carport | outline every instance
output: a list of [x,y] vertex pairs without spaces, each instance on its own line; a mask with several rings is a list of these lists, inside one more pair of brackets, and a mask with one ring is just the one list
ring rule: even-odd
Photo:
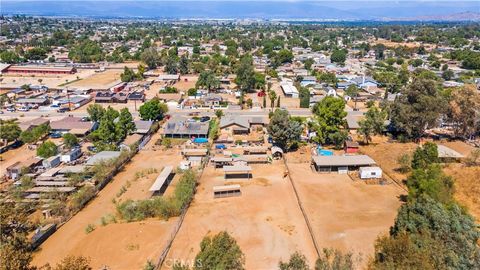
[[223,169],[225,174],[224,178],[226,179],[235,178],[245,178],[249,179],[252,177],[251,173],[252,169],[250,166],[242,165],[235,165],[231,166],[224,166]]

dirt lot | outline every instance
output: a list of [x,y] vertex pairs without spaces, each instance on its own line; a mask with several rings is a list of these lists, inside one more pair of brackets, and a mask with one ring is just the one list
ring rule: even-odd
[[0,154],[1,158],[0,163],[0,177],[2,177],[6,172],[7,167],[8,167],[14,164],[14,163],[28,160],[28,159],[36,156],[36,151],[34,150],[29,150],[27,145],[22,145],[22,146],[16,149],[12,149]]
[[[298,98],[286,97],[283,92],[278,82],[274,82],[271,89],[275,91],[277,95],[277,100],[280,95],[280,105],[281,107],[290,108],[299,108],[300,104],[300,99]],[[267,94],[267,107],[270,107],[270,100]],[[275,107],[277,103],[277,101],[276,100],[275,103]]]
[[94,70],[90,69],[78,69],[75,74],[61,75],[2,75],[3,80],[0,83],[0,88],[5,87],[11,88],[18,87],[25,84],[40,85],[39,79],[42,79],[41,84],[46,86],[50,88],[55,88],[62,84],[76,80],[78,78],[86,78],[95,74]]
[[[54,264],[68,254],[90,256],[92,268],[97,269],[105,265],[113,269],[127,270],[132,269],[141,269],[149,259],[155,261],[165,244],[165,240],[170,233],[175,219],[167,221],[152,219],[141,222],[109,224],[105,226],[101,226],[101,218],[115,213],[115,206],[112,200],[143,199],[150,196],[148,189],[165,165],[177,166],[181,158],[178,149],[165,151],[152,150],[153,145],[158,136],[152,139],[144,150],[140,151],[126,167],[98,195],[92,202],[63,226],[46,241],[34,255],[33,264],[39,266],[47,263]],[[141,178],[135,177],[136,173],[151,168],[157,169],[157,173],[149,174]],[[88,224],[94,224],[96,228],[93,232],[86,234],[85,229]],[[119,193],[120,189],[125,186],[127,190],[124,194]]]
[[305,223],[295,199],[291,185],[283,176],[284,166],[282,162],[277,161],[272,165],[253,165],[253,179],[241,181],[242,189],[242,195],[237,197],[213,199],[212,186],[224,185],[223,170],[208,166],[201,179],[195,199],[188,211],[184,222],[175,240],[163,268],[168,269],[174,260],[193,261],[199,250],[199,245],[203,237],[208,234],[215,234],[224,230],[228,231],[237,241],[246,257],[246,269],[276,269],[280,260],[287,260],[292,253],[298,250],[307,256],[312,265],[315,258],[316,258],[314,248]]
[[120,82],[120,75],[123,71],[120,69],[111,69],[103,72],[95,73],[93,75],[78,81],[77,81],[67,85],[72,88],[78,87],[80,88],[84,87],[96,89],[100,89],[109,88]]
[[340,175],[335,173],[321,174],[312,171],[307,163],[288,163],[291,176],[296,185],[302,203],[308,216],[318,244],[320,248],[335,248],[345,252],[350,252],[354,254],[357,267],[363,266],[374,251],[374,242],[380,234],[387,233],[396,216],[398,208],[401,204],[399,197],[403,192],[396,184],[384,185],[368,185],[363,182],[353,182],[348,175]]

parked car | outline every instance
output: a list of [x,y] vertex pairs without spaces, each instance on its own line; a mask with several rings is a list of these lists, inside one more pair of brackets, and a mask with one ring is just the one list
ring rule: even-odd
[[54,132],[56,133],[51,133],[50,136],[50,138],[61,138],[62,136],[62,134],[58,132]]
[[64,113],[71,110],[68,108],[61,108],[56,111],[60,113]]
[[204,116],[200,118],[200,122],[206,122],[210,120],[211,118],[208,116]]
[[8,107],[6,110],[10,112],[15,112],[16,111],[15,107]]
[[18,109],[18,110],[24,112],[26,112],[30,110],[29,107],[23,106]]

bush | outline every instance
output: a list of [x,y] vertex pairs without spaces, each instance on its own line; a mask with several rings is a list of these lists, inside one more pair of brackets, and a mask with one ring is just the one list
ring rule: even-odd
[[88,234],[94,231],[95,229],[95,225],[92,224],[88,224],[85,229],[85,232]]
[[174,195],[170,197],[156,197],[152,199],[134,201],[130,199],[118,205],[117,206],[117,211],[120,217],[128,222],[143,220],[147,218],[156,217],[167,219],[174,216],[178,216],[183,208],[190,202],[193,197],[196,183],[196,174],[191,170],[186,170],[182,176],[179,182],[175,188]]
[[58,151],[57,147],[54,142],[48,141],[43,143],[38,147],[36,152],[38,156],[45,158],[47,158],[56,155]]
[[77,211],[83,208],[86,203],[95,196],[95,188],[91,186],[83,186],[78,192],[73,195],[70,201],[70,207],[73,211]]

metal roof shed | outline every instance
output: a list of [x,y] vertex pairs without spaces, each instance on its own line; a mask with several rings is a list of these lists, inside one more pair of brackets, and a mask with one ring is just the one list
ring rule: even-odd
[[446,146],[442,145],[437,145],[438,155],[439,158],[444,159],[459,159],[464,158],[464,155],[463,155],[452,149]]
[[108,160],[115,159],[119,157],[121,153],[120,151],[103,151],[96,154],[89,159],[88,160],[86,163],[87,166],[92,166],[96,164],[97,163]]
[[225,175],[225,179],[232,178],[245,178],[250,179],[251,177],[251,173],[252,169],[250,166],[242,165],[234,165],[232,166],[224,166],[223,168]]
[[154,193],[159,192],[164,185],[170,177],[171,173],[172,175],[173,167],[171,166],[165,166],[161,173],[158,176],[155,181],[150,188],[149,191]]
[[377,163],[367,155],[346,155],[344,156],[312,156],[312,165],[315,167],[316,171],[327,172],[334,170],[342,171],[350,169],[356,169],[362,166],[369,166],[374,165]]

